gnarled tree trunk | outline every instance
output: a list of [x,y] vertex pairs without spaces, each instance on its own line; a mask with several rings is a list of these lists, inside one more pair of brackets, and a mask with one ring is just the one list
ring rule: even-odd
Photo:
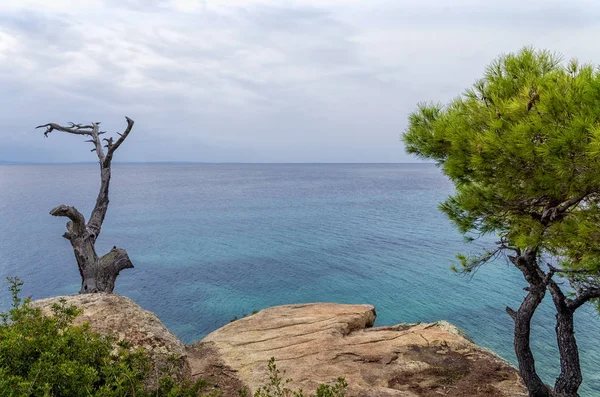
[[50,215],[66,217],[71,220],[67,223],[67,232],[62,236],[69,240],[72,245],[82,280],[81,293],[113,292],[115,281],[121,270],[134,267],[124,249],[115,247],[108,253],[100,257],[96,254],[95,243],[100,233],[109,203],[109,189],[111,174],[111,164],[114,153],[127,137],[133,127],[134,121],[126,117],[127,127],[115,143],[112,138],[105,138],[107,151],[104,153],[100,137],[104,132],[99,130],[99,123],[93,123],[86,125],[72,123],[67,127],[52,123],[42,125],[35,128],[47,128],[43,134],[47,137],[53,130],[91,137],[88,141],[94,144],[92,151],[96,151],[99,160],[101,184],[95,206],[87,223],[83,215],[73,206],[61,205],[51,210]]
[[555,387],[554,391],[556,396],[565,397],[578,397],[577,391],[583,380],[581,370],[577,343],[576,343],[574,327],[574,311],[577,309],[572,305],[556,282],[550,279],[549,288],[557,311],[556,318],[557,322],[555,328],[560,356],[560,361],[561,371],[555,383]]
[[[529,285],[526,289],[528,293],[517,311],[507,308],[507,312],[513,319],[515,323],[514,332],[514,346],[519,365],[519,372],[527,388],[530,397],[578,397],[578,390],[582,382],[582,376],[578,348],[575,337],[574,322],[574,312],[581,306],[591,300],[600,298],[600,287],[595,273],[587,270],[572,270],[558,269],[548,264],[549,270],[546,274],[538,265],[537,250],[530,248],[509,259],[522,272]],[[530,347],[530,334],[532,317],[545,295],[546,288],[550,291],[556,310],[556,325],[555,329],[559,351],[561,371],[553,388],[543,383],[536,371],[534,357]],[[568,298],[562,291],[559,285],[552,277],[556,274],[570,275],[569,281],[576,293],[574,299]]]
[[524,252],[517,256],[510,258],[513,263],[524,275],[529,285],[527,289],[528,293],[517,311],[507,308],[507,312],[514,319],[514,347],[519,365],[519,372],[528,390],[530,397],[547,397],[551,396],[551,390],[540,378],[537,373],[535,366],[535,361],[530,344],[531,320],[537,308],[544,298],[546,290],[546,285],[543,273],[537,263],[537,249],[526,249]]

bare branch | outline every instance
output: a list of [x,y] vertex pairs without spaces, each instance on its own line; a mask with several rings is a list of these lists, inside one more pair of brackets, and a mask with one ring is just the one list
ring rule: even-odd
[[127,126],[125,130],[122,134],[119,134],[120,136],[116,142],[108,149],[107,154],[106,161],[110,162],[112,160],[112,156],[113,154],[125,140],[132,129],[134,122],[133,120],[126,116]]
[[[46,130],[44,131],[44,135],[47,139],[49,133],[56,129],[57,130],[61,130],[59,125],[53,123],[49,123],[49,124],[40,125],[35,127],[37,129],[42,128],[46,128]],[[67,132],[78,134],[78,132],[73,131],[69,131]]]
[[48,134],[55,130],[79,135],[91,135],[93,131],[93,126],[87,126],[89,125],[84,126],[79,124],[75,124],[71,122],[69,127],[62,126],[56,123],[49,123],[41,125],[34,127],[37,129],[42,128],[46,128],[44,133],[45,137],[48,137]]
[[55,130],[78,135],[87,135],[91,137],[91,139],[85,142],[91,142],[95,144],[95,148],[100,162],[104,162],[105,157],[98,137],[100,134],[98,127],[98,123],[93,123],[88,125],[78,124],[71,122],[69,122],[67,127],[54,123],[50,123],[37,126],[36,129],[41,128],[46,128],[43,136],[48,137],[48,134]]
[[72,234],[81,235],[85,232],[85,218],[74,206],[61,205],[51,210],[50,213],[53,216],[60,216],[69,218],[71,221],[67,225],[68,232],[70,238]]
[[49,212],[53,216],[61,216],[68,217],[72,221],[76,223],[84,223],[84,217],[75,207],[71,206],[63,205],[59,205],[61,206],[56,207]]
[[[75,124],[73,125],[77,128],[75,129],[94,129],[94,124],[90,125]],[[72,122],[71,124],[73,124]]]
[[95,145],[95,148],[100,164],[104,164],[105,156],[103,151],[101,142],[99,136],[98,129],[98,125],[94,123],[93,125],[92,140]]
[[[109,200],[108,193],[111,175],[111,166],[112,156],[114,152],[127,137],[133,126],[134,121],[127,117],[126,118],[128,125],[122,136],[114,143],[112,138],[105,139],[108,143],[106,157],[101,157],[101,186],[97,197],[96,204],[89,219],[87,226],[94,240],[96,239],[100,232],[101,228],[108,206]],[[101,143],[96,133],[94,137],[96,145],[98,151],[102,152]]]
[[113,266],[115,271],[117,275],[122,270],[134,267],[125,249],[113,247],[111,251],[99,259],[102,261],[109,263]]

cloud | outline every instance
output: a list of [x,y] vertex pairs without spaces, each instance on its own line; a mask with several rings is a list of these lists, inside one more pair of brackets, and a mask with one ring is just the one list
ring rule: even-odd
[[70,136],[44,140],[31,126],[52,120],[57,122],[99,120],[112,132],[122,129],[125,113],[138,122],[129,142],[121,148],[119,161],[173,160],[202,161],[408,161],[399,139],[409,113],[420,100],[447,100],[459,94],[481,74],[485,65],[500,53],[514,51],[525,45],[554,49],[589,62],[600,58],[600,50],[593,45],[598,29],[600,7],[592,2],[531,1],[526,4],[513,0],[491,5],[476,1],[437,2],[326,0],[94,0],[86,1],[4,0],[0,5],[0,84],[4,94],[0,99],[3,115],[0,121],[0,159],[15,160],[81,161],[94,159],[77,138]]

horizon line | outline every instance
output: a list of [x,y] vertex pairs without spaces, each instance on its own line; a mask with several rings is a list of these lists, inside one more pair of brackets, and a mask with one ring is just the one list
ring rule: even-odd
[[[247,164],[265,165],[269,164],[276,165],[307,164],[305,165],[328,164],[407,164],[436,164],[431,162],[213,162],[191,161],[128,161],[126,162],[113,162],[113,164],[205,164],[209,165],[214,164],[220,164],[224,165],[229,164]],[[64,162],[54,162],[16,161],[4,161],[0,160],[0,165],[74,165],[95,164],[99,163],[96,161]]]

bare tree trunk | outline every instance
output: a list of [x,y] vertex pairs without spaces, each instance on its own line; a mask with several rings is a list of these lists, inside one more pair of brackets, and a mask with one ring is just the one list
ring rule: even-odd
[[71,206],[61,205],[50,211],[50,215],[67,217],[71,220],[67,224],[67,232],[62,236],[69,240],[73,248],[82,281],[81,293],[113,292],[115,281],[121,270],[134,267],[124,249],[114,247],[109,253],[99,258],[95,249],[95,243],[99,235],[109,205],[109,188],[111,176],[111,164],[114,152],[127,137],[133,127],[134,121],[126,117],[127,127],[117,141],[113,143],[113,138],[105,138],[107,151],[105,156],[100,137],[104,132],[99,130],[99,123],[93,123],[85,125],[70,123],[69,128],[53,123],[42,125],[35,128],[46,127],[45,136],[55,130],[78,135],[85,135],[90,137],[88,142],[92,142],[99,160],[101,183],[95,206],[86,225],[84,216],[75,208]]
[[537,250],[531,249],[527,249],[525,252],[515,257],[510,258],[514,265],[522,271],[530,286],[527,288],[528,292],[517,312],[507,307],[507,311],[514,321],[514,348],[517,358],[519,366],[519,372],[531,397],[547,397],[551,396],[551,390],[540,378],[537,373],[535,366],[535,361],[530,344],[531,320],[537,308],[544,298],[546,289],[543,273],[537,264]]

